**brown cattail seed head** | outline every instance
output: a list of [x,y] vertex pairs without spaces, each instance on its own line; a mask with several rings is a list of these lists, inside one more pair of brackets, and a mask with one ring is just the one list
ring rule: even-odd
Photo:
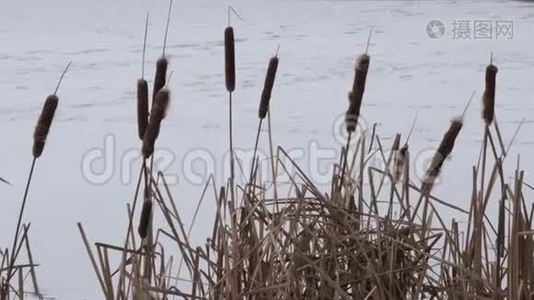
[[168,89],[162,88],[156,95],[155,100],[150,116],[147,128],[144,134],[143,140],[142,151],[143,156],[145,159],[149,157],[153,154],[155,142],[159,134],[161,122],[165,116],[169,104],[170,98],[170,93]]
[[394,184],[398,182],[402,176],[402,175],[406,161],[406,157],[408,152],[408,145],[404,144],[402,147],[394,152],[393,167],[392,173],[393,181]]
[[452,151],[457,137],[463,125],[463,120],[460,118],[453,119],[449,128],[445,134],[437,150],[425,175],[423,186],[424,191],[428,192],[432,185],[435,179],[439,174],[445,159],[449,156]]
[[152,201],[148,200],[145,200],[142,208],[139,225],[138,228],[138,232],[141,238],[144,239],[148,234],[149,222],[151,217],[152,211]]
[[58,105],[58,97],[55,95],[49,95],[46,100],[36,126],[35,129],[34,135],[33,154],[34,158],[40,157],[43,151],[46,139]]
[[224,34],[225,56],[225,78],[226,88],[228,92],[233,92],[235,89],[235,48],[234,35],[233,28],[230,26],[225,28]]
[[358,58],[356,63],[354,80],[352,90],[349,94],[349,107],[347,111],[345,119],[346,123],[347,131],[352,132],[354,131],[357,125],[360,113],[363,95],[365,90],[366,79],[370,62],[370,56],[366,54],[361,54]]
[[142,141],[148,122],[148,111],[149,107],[148,100],[148,85],[147,81],[143,79],[139,79],[137,82],[137,110],[138,132],[138,136]]
[[494,117],[495,97],[496,76],[498,68],[492,64],[487,66],[485,76],[485,90],[483,96],[482,117],[487,125],[490,125],[492,122]]
[[156,71],[154,82],[153,95],[153,101],[155,101],[158,91],[162,89],[165,86],[166,82],[166,76],[168,64],[168,61],[164,56],[157,60]]
[[400,142],[401,134],[396,134],[396,135],[393,142],[392,147],[392,151],[394,151],[398,150],[400,146]]
[[269,104],[274,83],[276,75],[278,64],[279,59],[275,56],[270,59],[269,63],[262,93],[260,103],[258,114],[258,116],[261,120],[265,118],[269,108]]

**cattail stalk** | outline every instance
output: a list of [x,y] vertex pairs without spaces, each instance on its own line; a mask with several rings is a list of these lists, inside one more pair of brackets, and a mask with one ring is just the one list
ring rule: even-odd
[[258,116],[259,120],[258,127],[254,149],[252,166],[251,168],[250,181],[252,181],[254,171],[255,167],[256,155],[261,131],[262,123],[266,116],[268,111],[269,111],[269,107],[272,91],[273,88],[279,61],[278,57],[276,55],[270,58],[265,79],[264,83],[264,87],[261,94],[260,103],[258,111]]
[[393,184],[396,184],[400,179],[403,173],[404,168],[408,151],[408,143],[415,127],[416,121],[417,123],[418,113],[414,119],[404,145],[399,149],[400,143],[400,134],[396,135],[392,148],[393,154],[393,159],[392,174]]
[[58,104],[59,99],[56,95],[63,79],[71,64],[70,61],[62,73],[59,79],[53,94],[48,96],[46,100],[34,131],[34,141],[32,149],[33,158],[28,177],[18,218],[12,249],[11,259],[8,268],[8,274],[6,282],[6,285],[9,286],[9,281],[13,275],[12,271],[18,254],[18,242],[20,230],[22,223],[22,219],[26,204],[29,190],[31,183],[36,161],[42,154],[44,147]]
[[[234,32],[232,27],[229,25],[225,28],[224,35],[225,57],[225,81],[226,89],[228,92],[229,104],[228,108],[229,112],[229,135],[230,169],[230,188],[231,200],[235,205],[235,194],[234,187],[235,169],[233,143],[233,119],[232,94],[235,89],[235,49]],[[230,10],[228,13],[228,19],[230,19]]]
[[496,76],[498,69],[495,65],[491,64],[487,66],[485,74],[485,89],[482,100],[482,117],[486,124],[486,125],[490,125],[494,119],[495,97]]

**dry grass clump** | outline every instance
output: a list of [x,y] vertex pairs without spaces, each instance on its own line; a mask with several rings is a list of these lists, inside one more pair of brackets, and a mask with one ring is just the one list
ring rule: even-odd
[[[350,143],[350,134],[356,129],[347,121],[348,142],[332,175],[330,193],[322,192],[281,147],[264,163],[283,173],[290,180],[278,181],[274,171],[271,178],[263,178],[258,171],[264,164],[254,163],[246,187],[235,186],[233,179],[218,188],[214,181],[207,183],[200,204],[212,184],[215,213],[212,219],[213,231],[204,244],[194,245],[190,238],[192,223],[187,230],[163,174],[143,165],[132,206],[128,206],[129,226],[123,247],[96,242],[96,257],[80,223],[79,228],[106,299],[377,299],[531,299],[534,294],[533,239],[534,207],[529,213],[522,187],[525,174],[518,166],[511,182],[503,171],[507,152],[494,146],[503,144],[496,122],[486,122],[485,136],[480,158],[472,173],[473,187],[467,208],[457,207],[433,194],[432,188],[441,172],[446,159],[452,152],[463,125],[462,118],[452,119],[420,186],[410,176],[408,141],[415,123],[402,147],[400,133],[393,141],[390,154],[386,155],[382,140],[374,130],[371,135],[371,147],[365,145],[370,135],[365,131],[356,136],[356,143]],[[358,62],[348,115],[359,116],[369,60],[365,54]],[[271,59],[259,112],[259,128],[269,109],[270,92],[274,83],[277,61]],[[141,212],[135,210],[143,179],[147,190]],[[123,255],[117,267],[111,267],[107,251],[117,251]],[[498,204],[498,221],[492,221],[488,216],[492,200]],[[132,226],[137,217],[141,243],[136,243]],[[444,220],[444,210],[450,210],[455,216],[451,223]],[[158,96],[148,126],[158,116]],[[372,158],[382,160],[384,167],[380,168],[368,163]],[[151,222],[159,215],[163,223]],[[495,134],[489,127],[490,123],[495,125]],[[486,158],[486,147],[492,150]],[[457,219],[468,220],[465,225]],[[226,85],[230,95],[233,89]],[[259,129],[254,150],[259,138]]]

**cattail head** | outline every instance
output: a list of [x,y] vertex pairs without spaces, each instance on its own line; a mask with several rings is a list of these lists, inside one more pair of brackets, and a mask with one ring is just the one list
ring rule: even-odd
[[49,95],[46,100],[36,126],[34,134],[33,153],[34,158],[40,157],[43,151],[46,139],[58,105],[58,97],[55,95]]
[[148,234],[148,230],[151,216],[152,212],[152,201],[149,200],[151,199],[145,199],[141,212],[141,214],[138,228],[138,232],[141,238],[144,239]]
[[278,64],[279,59],[275,56],[270,59],[269,63],[262,93],[260,103],[258,114],[258,116],[261,120],[265,118],[269,108],[269,104],[274,83],[276,75]]
[[370,56],[366,54],[361,54],[358,58],[356,62],[355,71],[355,75],[352,90],[349,94],[349,107],[346,113],[346,117],[345,118],[347,131],[352,132],[354,131],[357,125],[360,113],[363,95],[365,90],[366,79],[370,62]]
[[408,144],[404,144],[402,147],[394,152],[393,168],[392,172],[393,182],[395,185],[401,178],[406,165],[406,163],[408,152]]
[[392,151],[393,159],[391,166],[391,171],[393,179],[393,182],[396,183],[400,177],[402,169],[403,163],[402,157],[401,157],[399,149],[400,145],[400,140],[401,136],[400,134],[396,134],[396,135],[393,142],[391,150]]
[[400,146],[400,142],[401,134],[396,134],[396,135],[393,142],[392,147],[392,151],[396,151],[398,150]]
[[496,76],[498,69],[495,65],[491,64],[487,66],[485,76],[485,90],[483,95],[482,104],[482,117],[487,125],[490,125],[492,122],[494,117],[495,97]]
[[162,88],[156,95],[154,104],[152,108],[147,128],[145,132],[143,137],[142,154],[145,159],[151,156],[154,150],[154,145],[157,138],[159,134],[161,122],[165,116],[169,104],[170,98],[170,93],[168,89]]
[[168,63],[168,59],[167,61],[166,57],[162,57],[157,61],[156,68],[156,72],[154,81],[153,96],[153,101],[155,101],[158,91],[162,89],[165,86],[166,82],[166,78]]
[[460,118],[454,118],[451,123],[450,127],[445,134],[437,150],[425,175],[423,182],[423,186],[422,190],[428,193],[433,184],[435,179],[439,174],[445,159],[449,156],[452,151],[454,147],[455,141],[463,125],[463,120]]
[[233,28],[231,26],[227,26],[224,32],[225,58],[225,78],[226,88],[228,92],[233,92],[235,89],[235,45]]
[[368,54],[364,53],[358,57],[356,61],[355,70],[359,70],[367,73],[370,62],[370,57]]
[[143,79],[139,79],[137,82],[137,110],[138,132],[138,136],[142,141],[148,122],[148,111],[149,107],[148,100],[148,85],[147,81]]

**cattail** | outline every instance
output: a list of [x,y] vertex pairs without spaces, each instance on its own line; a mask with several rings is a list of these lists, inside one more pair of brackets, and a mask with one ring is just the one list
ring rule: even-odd
[[399,154],[400,140],[401,136],[400,134],[396,134],[396,135],[393,142],[391,150],[393,154],[393,159],[391,167],[391,171],[393,178],[393,182],[396,183],[398,178],[399,178],[398,174],[400,174],[399,170],[399,166],[402,167],[402,162],[398,160],[400,159]]
[[392,150],[393,152],[399,150],[400,144],[400,142],[401,134],[396,134],[396,135],[393,142],[392,146]]
[[408,145],[404,144],[401,148],[394,153],[393,170],[392,175],[393,173],[393,182],[394,184],[398,182],[402,176],[405,164],[408,151]]
[[145,61],[146,46],[148,31],[148,24],[149,16],[147,12],[145,23],[144,39],[143,42],[142,63],[142,67],[141,78],[137,82],[137,109],[138,131],[138,137],[142,140],[147,126],[148,120],[148,112],[149,106],[148,101],[148,82],[144,79]]
[[155,102],[153,107],[151,111],[150,117],[147,128],[144,134],[143,139],[142,152],[145,159],[151,156],[154,150],[154,145],[157,138],[159,134],[161,122],[165,115],[170,99],[170,91],[166,88],[162,88],[157,94],[155,98]]
[[46,139],[58,105],[58,98],[55,94],[53,95],[49,95],[46,100],[36,126],[35,129],[34,135],[33,154],[34,158],[40,157],[43,151]]
[[444,160],[449,156],[452,151],[457,137],[463,125],[463,122],[461,118],[456,118],[452,120],[450,127],[445,134],[441,142],[435,155],[432,160],[430,165],[426,172],[422,189],[425,191],[429,191],[433,184],[435,179],[439,174],[443,164]]
[[358,58],[356,63],[354,80],[352,90],[349,94],[349,107],[346,113],[345,119],[347,131],[352,133],[356,128],[360,112],[366,81],[370,60],[370,56],[366,54],[361,54]]
[[486,68],[485,79],[485,90],[483,96],[482,117],[487,125],[490,125],[492,122],[494,117],[495,97],[496,73],[497,75],[498,68],[494,65],[490,63]]
[[148,235],[148,231],[149,223],[152,212],[152,201],[148,200],[145,200],[143,204],[138,228],[138,232],[141,238],[144,239]]
[[228,92],[233,92],[235,89],[235,47],[233,27],[229,26],[225,28],[224,34],[225,54],[225,78],[226,88]]
[[154,81],[153,98],[153,105],[156,98],[157,93],[165,86],[166,82],[166,77],[168,62],[165,56],[164,56],[157,60],[155,79]]
[[141,78],[137,82],[137,110],[138,132],[139,137],[142,141],[148,122],[148,111],[149,107],[148,102],[148,85],[147,81]]
[[270,59],[265,80],[263,89],[258,113],[258,117],[261,119],[265,118],[269,108],[269,104],[274,83],[279,59],[275,56]]

